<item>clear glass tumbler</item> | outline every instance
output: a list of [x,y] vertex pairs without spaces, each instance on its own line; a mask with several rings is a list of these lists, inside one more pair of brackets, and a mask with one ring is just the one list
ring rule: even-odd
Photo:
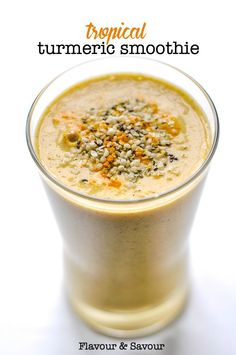
[[[65,282],[68,296],[76,312],[89,324],[101,332],[114,336],[127,337],[143,335],[162,328],[176,317],[184,306],[188,292],[188,237],[211,159],[217,146],[219,127],[217,115],[214,105],[205,90],[192,78],[176,68],[154,60],[134,57],[112,57],[83,63],[61,74],[47,85],[36,98],[30,110],[27,122],[27,140],[29,149],[41,175],[64,241],[65,270]],[[36,127],[44,110],[60,93],[78,82],[101,75],[119,73],[139,73],[163,79],[181,88],[194,98],[206,114],[211,132],[211,145],[208,156],[200,168],[181,185],[165,193],[153,197],[132,201],[112,200],[104,200],[88,196],[71,189],[55,179],[42,165],[36,154],[34,139]]]

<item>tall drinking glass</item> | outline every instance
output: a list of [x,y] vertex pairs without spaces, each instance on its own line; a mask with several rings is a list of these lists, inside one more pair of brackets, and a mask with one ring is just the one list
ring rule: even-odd
[[[27,141],[30,152],[38,168],[63,237],[64,244],[65,280],[67,293],[73,307],[84,320],[96,329],[113,336],[139,336],[161,328],[175,318],[183,308],[188,292],[188,237],[199,200],[206,175],[217,145],[219,128],[217,115],[214,105],[205,90],[192,78],[176,68],[154,60],[129,57],[111,57],[113,58],[94,60],[77,66],[61,74],[44,88],[36,98],[30,110],[27,123]],[[46,107],[63,91],[81,81],[111,73],[139,73],[165,80],[179,87],[193,97],[203,110],[208,120],[211,141],[208,155],[200,168],[182,184],[160,195],[137,200],[105,200],[85,195],[66,186],[50,174],[41,163],[37,155],[34,140],[37,125]]]

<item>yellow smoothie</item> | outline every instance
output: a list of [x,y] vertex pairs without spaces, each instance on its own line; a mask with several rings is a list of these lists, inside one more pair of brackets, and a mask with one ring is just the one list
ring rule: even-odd
[[76,310],[90,325],[110,335],[125,336],[141,335],[152,330],[159,329],[172,320],[181,310],[185,302],[188,288],[187,262],[188,256],[187,240],[205,176],[200,177],[183,189],[173,190],[185,183],[201,166],[210,151],[210,136],[207,118],[201,108],[187,93],[167,82],[139,74],[113,74],[78,83],[60,94],[44,111],[35,134],[35,144],[38,158],[46,171],[66,188],[63,190],[48,180],[45,185],[64,239],[65,261],[65,281],[70,300]]

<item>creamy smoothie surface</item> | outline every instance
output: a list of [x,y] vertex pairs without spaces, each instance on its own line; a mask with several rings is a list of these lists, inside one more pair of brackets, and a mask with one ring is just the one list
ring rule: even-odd
[[181,184],[193,174],[201,165],[206,158],[209,148],[209,131],[206,118],[200,108],[191,97],[174,86],[163,81],[137,74],[115,74],[110,76],[97,78],[93,80],[80,83],[61,94],[45,111],[39,124],[36,137],[36,145],[39,158],[46,169],[58,180],[64,184],[82,193],[100,198],[118,200],[126,200],[150,197],[167,191]]

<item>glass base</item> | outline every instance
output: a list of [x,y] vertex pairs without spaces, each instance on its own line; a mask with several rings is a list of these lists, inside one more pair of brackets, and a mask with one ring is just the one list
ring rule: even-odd
[[136,311],[122,312],[116,312],[100,310],[80,302],[69,294],[69,300],[76,313],[94,329],[99,332],[109,336],[123,338],[138,337],[147,335],[160,330],[174,320],[182,311],[187,299],[187,287],[180,289],[173,294],[164,302],[155,307]]

